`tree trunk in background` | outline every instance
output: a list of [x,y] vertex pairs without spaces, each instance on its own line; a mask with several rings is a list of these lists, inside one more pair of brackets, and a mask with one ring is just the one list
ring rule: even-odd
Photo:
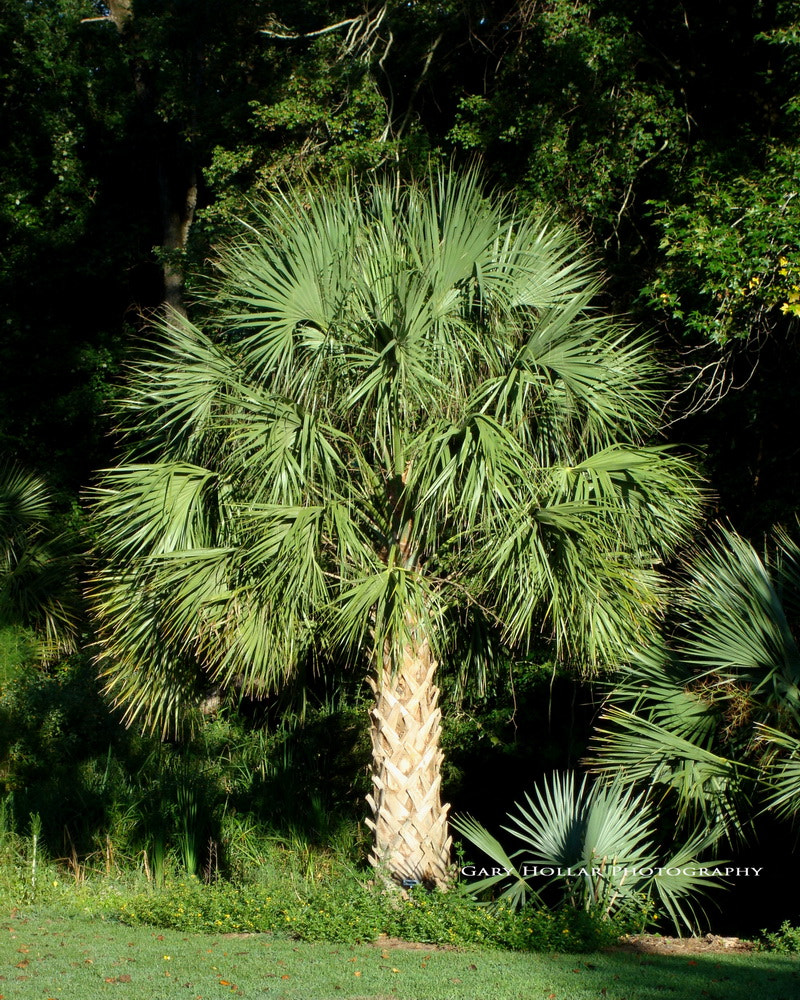
[[133,15],[132,6],[132,0],[108,0],[106,5],[109,11],[109,16],[121,34]]
[[[197,177],[195,168],[190,166],[178,176],[170,177],[163,159],[159,164],[159,174],[162,215],[163,236],[162,245],[165,255],[163,262],[164,294],[164,305],[186,315],[183,300],[184,271],[182,264],[182,252],[186,249],[190,227],[193,221],[197,202]],[[175,182],[178,182],[180,190],[174,190]]]
[[444,886],[450,878],[450,851],[452,840],[448,832],[447,817],[449,806],[441,803],[441,712],[438,706],[439,691],[434,682],[436,665],[427,641],[405,647],[402,660],[393,677],[388,668],[369,681],[376,698],[371,713],[371,732],[373,752],[373,793],[366,797],[374,816],[366,822],[375,834],[370,863],[397,882],[408,881]]
[[[182,264],[182,253],[186,248],[190,229],[194,220],[198,191],[198,170],[190,149],[179,138],[168,131],[156,112],[156,95],[153,91],[150,68],[139,56],[130,56],[136,98],[145,120],[150,122],[148,136],[157,168],[160,203],[163,288],[163,304],[168,309],[186,315],[183,299],[184,272]],[[136,26],[132,0],[108,0],[109,17],[114,23],[124,44],[135,37]],[[194,53],[194,69],[192,79],[195,92],[199,91],[201,74],[199,68],[201,63],[200,46],[196,39]]]

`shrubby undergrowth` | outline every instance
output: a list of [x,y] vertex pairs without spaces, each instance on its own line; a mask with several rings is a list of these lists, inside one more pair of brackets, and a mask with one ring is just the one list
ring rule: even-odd
[[[5,804],[5,828],[27,838],[32,814],[41,819],[41,841],[51,857],[65,859],[77,877],[83,869],[145,866],[160,877],[171,852],[190,873],[239,877],[246,866],[259,863],[262,841],[272,836],[338,848],[358,841],[358,816],[367,787],[363,766],[369,755],[368,737],[360,709],[322,697],[302,715],[287,710],[263,724],[226,705],[213,717],[199,717],[194,734],[179,742],[164,742],[127,731],[102,698],[92,659],[79,653],[43,670],[28,659],[19,630],[0,630],[0,667],[9,667],[0,677],[0,803]],[[15,662],[5,647],[13,641],[22,647]]]
[[118,917],[125,922],[201,932],[267,932],[290,935],[303,940],[351,943],[376,940],[380,935],[435,944],[478,945],[516,950],[589,951],[613,942],[632,927],[628,922],[594,920],[583,912],[565,909],[552,912],[529,908],[515,913],[507,906],[483,906],[458,889],[447,892],[415,890],[404,896],[371,883],[364,884],[352,876],[305,885],[288,892],[266,885],[238,886],[228,883],[205,887],[195,880],[173,883],[156,893],[142,893],[126,898],[119,906]]
[[762,930],[756,942],[760,950],[771,951],[781,954],[795,954],[800,953],[800,927],[792,924],[786,919],[777,930],[773,932]]
[[328,853],[278,847],[267,848],[260,867],[248,869],[246,881],[218,880],[210,884],[194,876],[178,875],[175,857],[167,858],[167,872],[160,884],[140,869],[97,870],[76,879],[75,872],[48,860],[32,839],[8,832],[0,841],[0,910],[47,904],[130,923],[201,933],[267,933],[304,940],[349,943],[372,941],[382,936],[453,946],[481,946],[514,950],[585,952],[613,943],[622,933],[643,929],[629,919],[601,920],[567,907],[551,911],[529,907],[516,912],[503,904],[479,904],[462,884],[446,892],[415,889],[407,893],[385,888],[369,871],[361,871]]

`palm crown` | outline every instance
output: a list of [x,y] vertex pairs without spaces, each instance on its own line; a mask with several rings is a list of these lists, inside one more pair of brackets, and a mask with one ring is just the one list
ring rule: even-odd
[[[213,339],[177,316],[162,324],[153,354],[136,369],[125,405],[133,416],[130,461],[105,473],[95,497],[101,567],[93,585],[111,695],[134,717],[152,726],[168,726],[197,692],[198,663],[216,681],[265,691],[282,683],[313,649],[374,666],[376,695],[394,683],[393,703],[411,697],[432,750],[418,753],[432,768],[439,757],[434,667],[454,655],[459,623],[468,623],[478,654],[492,640],[520,646],[545,627],[586,664],[614,660],[645,639],[658,598],[657,563],[687,535],[696,517],[700,494],[690,466],[664,448],[645,445],[657,426],[658,376],[647,344],[591,306],[598,284],[569,233],[484,196],[475,174],[433,176],[423,185],[378,184],[365,196],[352,185],[273,196],[246,234],[222,254],[216,300],[219,331]],[[397,771],[410,769],[411,721],[407,711],[392,729],[376,702],[372,728],[377,761],[393,741]],[[377,777],[373,808],[380,813],[388,779]],[[423,791],[429,813],[443,808]]]

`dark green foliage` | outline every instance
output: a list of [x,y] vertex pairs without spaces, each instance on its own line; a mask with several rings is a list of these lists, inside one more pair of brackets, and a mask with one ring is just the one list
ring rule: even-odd
[[685,111],[672,68],[650,40],[656,31],[668,36],[671,18],[667,12],[656,14],[652,4],[596,3],[552,0],[537,5],[517,4],[507,9],[494,4],[481,26],[481,38],[499,60],[493,76],[463,81],[465,92],[448,138],[463,149],[483,151],[507,185],[516,185],[535,201],[557,205],[604,241],[614,240],[614,250],[619,252],[621,239],[631,240],[631,223],[643,190],[677,170],[686,133]]
[[[133,17],[123,32],[103,16],[107,8],[90,0],[37,0],[5,6],[0,32],[0,89],[3,99],[4,133],[12,138],[3,149],[0,176],[0,299],[4,306],[0,344],[0,445],[74,490],[108,454],[104,418],[125,349],[143,327],[140,311],[159,306],[164,296],[162,266],[166,260],[179,270],[205,268],[211,242],[227,231],[253,191],[288,170],[373,167],[391,151],[379,138],[386,126],[386,105],[371,76],[371,56],[344,58],[341,31],[310,42],[272,38],[260,32],[268,25],[286,23],[289,34],[311,31],[353,16],[335,3],[297,6],[255,3],[231,9],[216,2],[186,3],[175,0],[136,2]],[[205,219],[193,232],[186,206],[190,191]],[[178,239],[173,222],[178,216],[183,227]]]
[[124,191],[133,192],[133,176],[127,173],[124,150],[114,147],[128,109],[124,70],[93,32],[80,24],[80,16],[93,13],[92,4],[77,0],[37,0],[27,4],[5,4],[0,29],[0,84],[3,94],[4,131],[11,139],[3,148],[0,176],[0,300],[4,304],[0,343],[0,443],[32,466],[46,469],[59,485],[73,486],[84,477],[101,449],[101,417],[119,350],[114,338],[130,300],[129,278],[142,232],[135,218],[125,223]]
[[98,696],[92,663],[85,656],[77,655],[64,660],[50,672],[30,666],[0,690],[0,788],[10,804],[21,830],[32,812],[42,817],[44,839],[52,856],[69,857],[73,846],[82,855],[98,847],[101,833],[111,827],[113,814],[123,807],[126,781],[117,758],[127,738]]
[[30,634],[36,640],[38,657],[43,662],[50,662],[59,655],[75,650],[80,621],[80,599],[78,593],[76,570],[79,548],[79,536],[75,528],[75,519],[56,511],[52,496],[42,480],[12,463],[0,461],[0,626],[13,632]]
[[669,324],[690,342],[701,340],[723,345],[731,339],[747,340],[785,332],[789,322],[800,314],[800,244],[797,237],[800,212],[796,199],[795,178],[800,154],[792,144],[775,143],[750,149],[750,155],[710,149],[696,156],[696,164],[685,176],[685,193],[680,201],[662,200],[650,202],[652,219],[661,236],[659,248],[664,258],[656,276],[641,292],[655,319]]
[[0,632],[0,690],[13,679],[24,669],[36,662],[38,647],[35,636],[31,631],[17,627],[1,627]]
[[[690,4],[645,2],[548,0],[539,4],[487,5],[472,38],[475,46],[496,57],[490,72],[461,78],[459,104],[448,138],[459,148],[484,154],[504,186],[515,186],[533,200],[557,205],[593,234],[614,274],[616,290],[630,303],[648,270],[657,282],[647,286],[658,315],[688,322],[691,331],[716,340],[758,333],[758,312],[735,300],[739,323],[720,316],[717,282],[724,276],[730,296],[749,283],[767,256],[770,276],[778,271],[782,243],[795,247],[791,190],[796,156],[797,5],[789,0],[772,4],[728,4],[719,0]],[[693,303],[675,312],[678,284],[694,295]],[[671,324],[671,333],[680,334],[680,324]]]
[[480,696],[477,691],[458,697],[459,690],[452,677],[444,676],[443,687],[449,708],[444,712],[442,745],[445,755],[443,771],[444,796],[456,812],[467,812],[489,822],[500,816],[509,804],[536,780],[552,770],[575,767],[585,752],[592,718],[596,710],[595,698],[590,684],[575,677],[567,667],[548,658],[554,652],[543,644],[527,660],[507,662],[497,669],[485,693]]
[[363,710],[359,708],[310,710],[302,722],[289,717],[269,736],[262,740],[254,733],[230,750],[230,764],[238,784],[228,797],[229,808],[268,820],[275,832],[294,833],[313,843],[324,844],[342,823],[351,824],[361,819],[368,785],[367,773],[370,751]]
[[233,711],[198,722],[195,738],[183,744],[167,744],[126,731],[100,696],[93,663],[84,655],[74,655],[45,671],[24,660],[25,638],[4,634],[9,655],[5,682],[0,683],[0,795],[20,832],[26,829],[30,813],[42,817],[42,839],[51,857],[69,859],[72,867],[88,863],[90,867],[144,866],[160,877],[168,866],[188,867],[211,878],[219,870],[240,870],[244,858],[257,854],[259,839],[280,838],[292,843],[319,844],[338,839],[344,848],[357,847],[356,825],[362,814],[368,741],[359,712],[342,709],[308,709],[305,719],[289,716],[273,728],[252,727]]

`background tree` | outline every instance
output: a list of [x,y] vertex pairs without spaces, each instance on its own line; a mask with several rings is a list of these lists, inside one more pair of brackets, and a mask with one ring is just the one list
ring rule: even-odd
[[177,317],[162,327],[151,357],[135,370],[126,404],[134,441],[126,463],[104,474],[93,511],[101,564],[92,588],[110,693],[131,720],[164,727],[176,724],[187,702],[199,696],[198,665],[213,682],[266,692],[283,684],[305,660],[341,658],[372,678],[374,862],[396,877],[442,883],[449,869],[447,809],[441,805],[437,664],[465,656],[464,635],[471,635],[473,663],[483,665],[493,644],[524,648],[543,629],[553,632],[563,654],[589,667],[612,663],[649,637],[660,600],[658,566],[692,531],[701,498],[690,466],[663,447],[645,444],[657,428],[658,374],[647,345],[591,306],[598,284],[569,234],[483,194],[473,173],[432,176],[422,187],[389,180],[364,193],[349,185],[276,195],[249,232],[222,254],[217,337],[213,339]]
[[2,151],[0,296],[7,305],[0,352],[0,432],[8,449],[45,468],[73,492],[108,452],[103,415],[121,355],[143,326],[138,314],[163,302],[165,272],[174,302],[184,301],[181,280],[206,271],[210,245],[234,229],[248,199],[306,173],[367,172],[389,159],[404,168],[432,156],[482,157],[495,182],[533,206],[552,203],[594,240],[610,279],[605,292],[614,305],[655,327],[673,359],[672,420],[693,406],[712,410],[674,433],[702,448],[724,512],[748,533],[759,532],[793,509],[797,490],[771,427],[797,420],[791,391],[798,374],[793,346],[796,207],[791,192],[796,156],[797,2],[629,4],[627,0],[408,4],[393,1],[370,10],[334,2],[288,7],[256,3],[226,11],[219,4],[140,0],[112,19],[107,6],[89,0],[39,0],[11,9],[0,30],[4,121],[13,140]]
[[[6,451],[47,472],[55,486],[75,494],[92,469],[108,458],[106,413],[120,361],[143,327],[142,315],[168,301],[184,307],[183,278],[205,267],[211,243],[231,229],[250,196],[288,172],[373,166],[396,149],[380,139],[386,128],[385,102],[370,73],[384,48],[346,47],[347,28],[315,37],[316,30],[363,14],[362,9],[324,3],[301,9],[255,3],[230,10],[217,3],[186,4],[177,0],[151,0],[109,6],[89,0],[37,0],[9,6],[0,28],[0,81],[4,130],[11,138],[0,154],[0,298],[5,306],[0,344],[0,441]],[[261,30],[284,22],[292,38],[274,37]]]

